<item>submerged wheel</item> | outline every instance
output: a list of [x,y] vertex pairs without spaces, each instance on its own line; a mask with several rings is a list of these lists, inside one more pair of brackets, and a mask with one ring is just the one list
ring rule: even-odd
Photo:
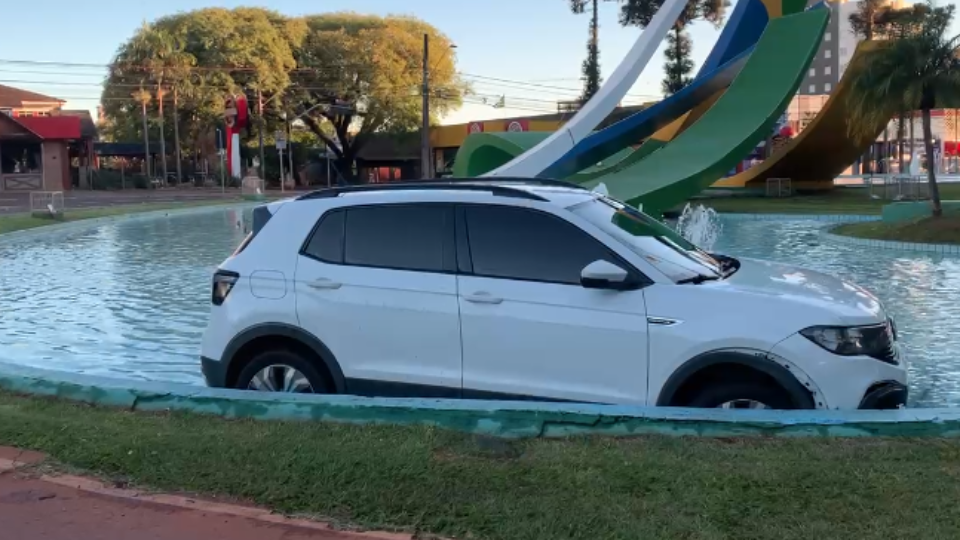
[[689,403],[689,407],[702,408],[757,409],[793,409],[797,408],[786,392],[780,388],[754,383],[720,383],[703,388]]
[[328,393],[331,386],[327,378],[316,368],[312,362],[297,352],[286,350],[271,350],[259,353],[244,367],[237,379],[235,388],[245,390],[292,393]]

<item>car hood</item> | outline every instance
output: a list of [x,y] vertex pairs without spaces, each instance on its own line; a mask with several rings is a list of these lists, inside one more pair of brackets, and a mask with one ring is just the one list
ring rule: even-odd
[[[823,273],[799,267],[752,259],[740,259],[740,269],[726,279],[708,283],[718,288],[727,288],[742,293],[774,297],[781,301],[803,305],[825,311],[826,319],[822,324],[857,325],[883,323],[886,318],[882,304],[876,296],[862,287]],[[783,309],[789,309],[789,305],[785,305]]]

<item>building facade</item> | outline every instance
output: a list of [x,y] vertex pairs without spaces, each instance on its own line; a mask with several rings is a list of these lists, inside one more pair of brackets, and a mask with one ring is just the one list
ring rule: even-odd
[[80,183],[83,173],[89,166],[93,142],[96,137],[96,130],[88,111],[68,111],[63,109],[64,101],[60,99],[6,86],[0,85],[0,191],[59,191],[68,189]]
[[[860,39],[854,32],[849,20],[851,15],[857,12],[858,4],[856,0],[831,0],[829,4],[831,12],[830,20],[819,49],[811,64],[799,89],[799,95],[829,95],[837,85],[850,62]],[[905,0],[891,0],[888,4],[891,8],[900,9],[908,7],[912,3]],[[814,0],[811,5],[820,1]]]

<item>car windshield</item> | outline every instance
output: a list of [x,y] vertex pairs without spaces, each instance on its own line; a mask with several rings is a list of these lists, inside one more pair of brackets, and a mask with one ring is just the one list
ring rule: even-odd
[[573,206],[568,209],[597,226],[618,240],[676,282],[685,282],[701,279],[719,279],[724,276],[720,263],[701,249],[684,239],[670,228],[638,210],[613,199],[603,196]]

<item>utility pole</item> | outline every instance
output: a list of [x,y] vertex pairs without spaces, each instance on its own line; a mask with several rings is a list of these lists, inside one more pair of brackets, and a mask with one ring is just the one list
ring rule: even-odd
[[144,137],[144,155],[145,173],[149,181],[151,177],[150,154],[149,135],[147,113],[147,100],[141,96],[142,113]]
[[259,173],[261,180],[266,181],[265,172],[265,161],[264,138],[264,105],[262,91],[258,89],[258,100],[259,122],[259,140],[260,162]]
[[178,186],[182,181],[181,146],[179,134],[178,98],[178,91],[176,87],[173,90],[174,123],[175,149],[175,153],[177,176],[177,182]]
[[423,61],[422,84],[422,105],[421,150],[421,168],[422,178],[427,179],[432,178],[431,169],[432,160],[430,155],[429,122],[430,118],[429,105],[429,35],[424,32],[423,41]]
[[158,98],[159,121],[160,137],[160,151],[162,163],[161,167],[162,175],[162,181],[163,185],[166,185],[168,174],[165,147],[164,115],[163,111],[164,90],[159,86],[157,94]]
[[218,154],[220,158],[220,162],[221,190],[223,194],[225,192],[226,159],[226,148],[225,131],[220,128],[216,128],[218,150]]
[[292,141],[292,129],[290,120],[287,117],[286,122],[286,127],[288,146],[288,160],[289,164],[288,171],[291,177],[291,180],[295,189],[296,185],[296,180],[294,174],[293,142]]

